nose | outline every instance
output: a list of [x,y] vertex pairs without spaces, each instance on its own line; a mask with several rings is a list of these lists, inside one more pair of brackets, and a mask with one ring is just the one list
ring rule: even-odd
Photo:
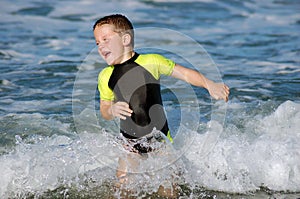
[[99,42],[98,47],[98,53],[101,55],[105,48],[105,46],[102,42],[101,45]]
[[103,47],[104,46],[98,45],[98,52],[101,56],[102,55],[102,51]]
[[104,46],[104,42],[100,42],[96,45],[98,45],[98,49],[102,49]]

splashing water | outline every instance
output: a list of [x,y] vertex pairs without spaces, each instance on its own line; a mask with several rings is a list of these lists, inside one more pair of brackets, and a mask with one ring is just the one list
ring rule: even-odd
[[[300,104],[288,101],[281,105],[271,114],[264,117],[257,117],[245,123],[245,131],[241,132],[235,125],[224,127],[222,136],[215,145],[208,153],[200,147],[207,134],[223,127],[215,121],[211,121],[207,126],[204,133],[199,134],[185,128],[185,132],[179,132],[174,144],[167,143],[163,144],[162,150],[147,155],[147,157],[136,156],[136,167],[132,170],[128,170],[130,180],[119,191],[123,189],[132,190],[131,194],[139,197],[156,194],[161,184],[172,189],[172,185],[177,184],[181,194],[191,196],[192,192],[202,187],[211,190],[233,193],[245,193],[254,192],[263,187],[276,191],[284,191],[295,192],[299,191],[300,177],[300,157],[298,144],[300,140],[299,130],[299,122]],[[116,134],[112,134],[103,129],[97,133],[88,132],[88,131],[71,136],[53,135],[49,137],[35,135],[22,139],[20,135],[15,135],[16,145],[13,151],[0,156],[1,167],[0,171],[2,176],[0,193],[2,197],[24,197],[32,194],[36,196],[48,194],[52,195],[59,194],[72,195],[80,193],[87,196],[95,194],[114,195],[122,193],[115,190],[115,185],[118,181],[115,176],[119,157],[126,157],[128,154],[116,137]],[[174,147],[180,138],[182,148]],[[190,143],[188,139],[193,139],[193,144],[189,146],[184,145]],[[24,120],[29,116],[24,114]],[[235,107],[234,103],[228,106]]]

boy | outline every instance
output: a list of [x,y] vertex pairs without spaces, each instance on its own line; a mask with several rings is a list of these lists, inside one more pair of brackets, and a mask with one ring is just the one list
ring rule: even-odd
[[[97,21],[93,27],[94,35],[100,56],[106,61],[109,66],[102,70],[99,75],[98,83],[98,87],[100,94],[100,111],[104,119],[110,120],[116,117],[120,118],[120,131],[127,141],[126,147],[131,152],[139,154],[149,152],[153,150],[151,147],[144,146],[141,141],[146,142],[152,139],[151,132],[155,128],[165,134],[172,142],[165,114],[162,105],[162,101],[159,81],[160,75],[168,75],[185,81],[193,85],[206,88],[214,99],[222,99],[228,102],[229,87],[222,83],[215,83],[196,71],[184,67],[158,54],[139,54],[134,51],[134,31],[131,23],[125,16],[118,14],[103,17]],[[126,175],[125,162],[121,160],[119,169],[116,174],[119,179]]]

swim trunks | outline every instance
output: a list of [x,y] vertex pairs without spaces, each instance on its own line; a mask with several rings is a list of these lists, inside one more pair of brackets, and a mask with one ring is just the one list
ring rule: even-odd
[[155,132],[155,131],[150,134],[144,136],[140,138],[135,139],[131,139],[127,138],[122,135],[118,137],[119,140],[121,145],[123,146],[125,150],[130,152],[137,153],[141,155],[145,155],[147,153],[153,152],[157,152],[165,146],[166,144],[164,137],[162,136],[160,132]]

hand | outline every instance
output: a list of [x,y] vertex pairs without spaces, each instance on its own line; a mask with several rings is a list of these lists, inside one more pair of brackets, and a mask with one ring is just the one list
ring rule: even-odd
[[126,116],[130,117],[133,111],[129,108],[129,105],[125,102],[118,102],[114,103],[111,107],[111,115],[114,117],[119,117],[121,119],[126,120]]
[[230,91],[229,87],[223,83],[220,83],[210,82],[209,86],[208,84],[208,89],[209,93],[214,99],[218,100],[223,99],[226,103],[228,100],[228,98]]

